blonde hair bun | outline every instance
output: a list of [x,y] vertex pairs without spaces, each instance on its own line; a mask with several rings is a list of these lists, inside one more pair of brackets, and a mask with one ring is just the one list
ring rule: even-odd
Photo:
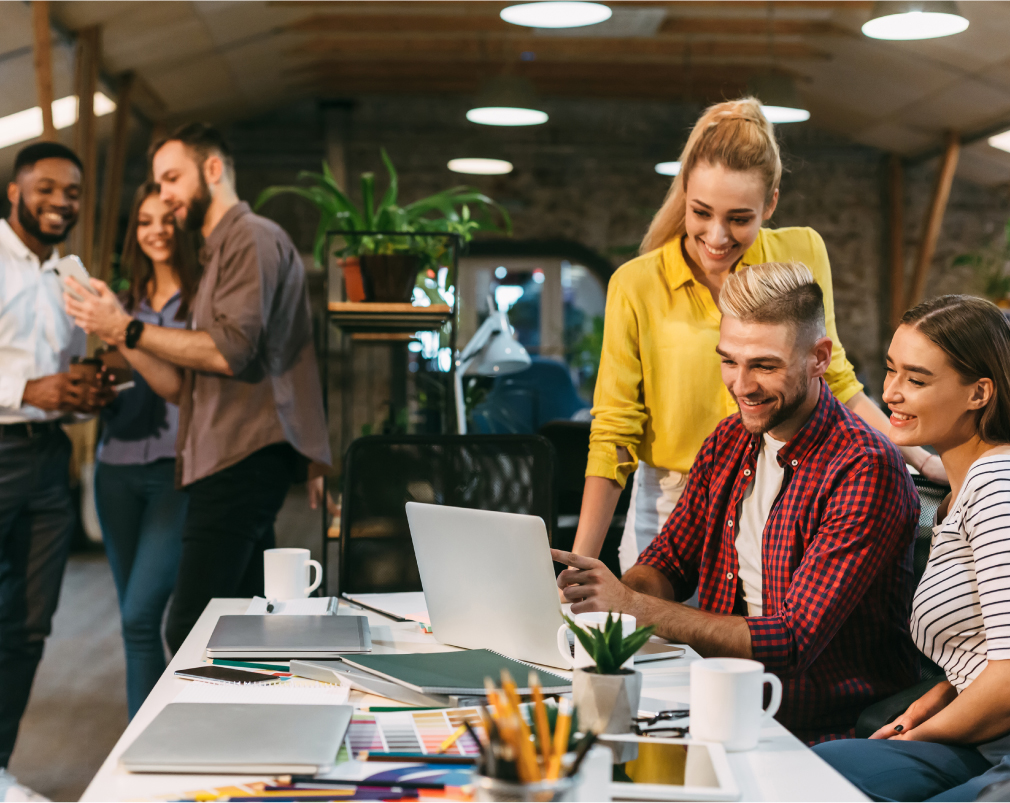
[[736,100],[723,102],[709,107],[695,125],[680,156],[681,169],[673,181],[661,207],[654,217],[640,247],[640,253],[646,253],[685,233],[686,204],[685,187],[691,172],[699,164],[721,165],[731,170],[743,172],[758,170],[767,188],[765,202],[770,204],[781,179],[782,169],[780,153],[772,125],[763,114],[760,102],[751,96]]

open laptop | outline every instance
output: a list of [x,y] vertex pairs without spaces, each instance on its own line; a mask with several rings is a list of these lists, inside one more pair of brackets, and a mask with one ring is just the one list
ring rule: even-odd
[[[536,516],[406,502],[406,512],[433,633],[441,643],[473,649],[484,648],[521,660],[570,670],[558,649],[558,629],[563,621],[546,528],[543,520]],[[654,637],[635,654],[635,663],[682,656],[684,649]]]
[[540,517],[408,502],[406,512],[434,636],[443,643],[472,649],[485,648],[519,660],[570,670],[557,648],[557,631],[563,621],[545,524]]

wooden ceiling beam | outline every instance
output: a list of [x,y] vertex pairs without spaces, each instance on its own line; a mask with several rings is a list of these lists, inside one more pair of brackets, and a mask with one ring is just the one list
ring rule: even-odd
[[[399,15],[380,13],[350,14],[315,14],[285,26],[285,31],[317,35],[363,33],[408,33],[412,35],[486,32],[514,38],[534,38],[538,40],[568,38],[600,40],[589,32],[584,36],[543,36],[505,22],[496,16],[485,16],[450,14],[420,14],[407,12]],[[637,37],[636,40],[688,35],[757,37],[767,41],[769,34],[776,36],[806,36],[849,35],[848,31],[828,21],[816,20],[742,18],[690,17],[667,17],[662,23],[655,37]]]
[[42,112],[43,126],[42,140],[52,141],[56,140],[56,130],[54,126],[52,111],[53,95],[53,85],[51,43],[50,8],[48,0],[33,0],[31,7],[33,23],[33,58],[38,102]]
[[[766,18],[769,14],[778,19],[795,18],[795,12],[807,13],[812,10],[820,12],[830,12],[842,10],[866,12],[872,10],[873,0],[774,0],[770,2],[756,2],[749,0],[670,0],[664,2],[643,2],[621,3],[623,8],[666,8],[671,17],[690,14],[713,17],[744,16],[752,18]],[[358,15],[383,14],[390,16],[413,15],[450,15],[498,18],[502,9],[514,3],[509,2],[478,0],[388,0],[378,3],[367,0],[268,0],[267,7],[304,7],[328,14],[353,16]]]
[[[668,83],[651,85],[635,83],[589,83],[569,82],[565,84],[546,85],[538,88],[542,95],[550,97],[612,98],[631,98],[643,100],[712,102],[740,96],[746,90],[743,85],[730,83],[694,85]],[[448,79],[446,83],[406,79],[396,84],[369,79],[348,80],[308,81],[296,84],[293,89],[320,96],[344,98],[368,94],[471,94],[476,88],[473,83],[461,78],[456,81]]]
[[[686,70],[680,65],[659,65],[600,62],[593,64],[546,64],[533,62],[520,65],[511,73],[534,81],[553,80],[591,81],[611,79],[656,82],[700,83],[730,80],[743,81],[762,68],[751,64],[728,64],[702,70]],[[322,61],[283,71],[283,75],[295,77],[348,77],[396,80],[402,77],[416,76],[428,79],[461,76],[468,79],[478,80],[502,74],[502,64],[478,61],[426,62],[333,62]]]
[[830,54],[800,42],[776,42],[773,48],[762,42],[683,42],[646,39],[585,39],[489,40],[463,34],[433,38],[372,36],[339,39],[316,38],[286,52],[286,56],[324,55],[336,60],[422,61],[497,60],[521,61],[524,53],[536,54],[530,63],[549,61],[569,62],[576,61],[595,62],[613,60],[628,62],[654,61],[683,64],[697,59],[742,59],[751,58],[771,61],[784,60],[830,60]]

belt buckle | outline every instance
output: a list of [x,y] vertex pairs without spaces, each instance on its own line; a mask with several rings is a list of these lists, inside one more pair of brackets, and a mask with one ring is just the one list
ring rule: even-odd
[[34,437],[33,426],[31,422],[26,422],[25,424],[28,437],[30,438]]

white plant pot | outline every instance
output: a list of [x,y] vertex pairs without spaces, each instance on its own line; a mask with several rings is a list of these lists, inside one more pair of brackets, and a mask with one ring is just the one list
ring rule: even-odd
[[[640,672],[632,670],[622,670],[620,674],[606,675],[597,674],[594,670],[575,669],[573,677],[573,702],[578,713],[578,724],[581,731],[591,730],[598,734],[627,734],[631,732],[632,720],[638,715],[643,678]],[[609,744],[614,753],[614,764],[623,763],[637,758],[637,743],[614,743]]]

